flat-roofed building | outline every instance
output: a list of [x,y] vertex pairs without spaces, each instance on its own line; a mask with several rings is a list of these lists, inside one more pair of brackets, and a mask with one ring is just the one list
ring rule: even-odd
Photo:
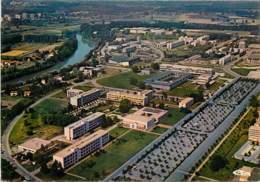
[[107,99],[113,101],[120,101],[124,99],[128,99],[132,104],[145,106],[146,105],[149,103],[152,98],[153,91],[151,90],[136,91],[126,90],[117,90],[115,91],[111,91],[107,92]]
[[248,56],[247,61],[247,63],[252,64],[260,64],[260,53],[259,49],[254,49],[253,51],[252,49]]
[[157,74],[149,78],[144,81],[146,85],[148,85],[155,89],[168,90],[169,90],[185,82],[190,78],[192,78],[192,74],[178,71],[166,71],[164,72],[160,72]]
[[67,98],[71,98],[72,97],[77,96],[83,93],[85,91],[78,89],[71,88],[67,90]]
[[170,70],[177,71],[182,71],[187,73],[198,74],[205,74],[214,75],[215,73],[214,69],[210,68],[199,67],[189,66],[180,65],[166,64],[160,64],[160,69],[163,71],[168,70],[172,71]]
[[157,123],[163,119],[167,114],[167,111],[160,109],[153,108],[147,107],[145,107],[139,110],[134,113],[128,115],[124,117],[122,123],[123,127],[142,130],[148,130],[152,129],[155,125]]
[[220,65],[224,65],[232,60],[232,56],[229,54],[227,55],[226,55],[223,57],[219,59],[219,63]]
[[39,138],[33,138],[31,139],[30,139],[19,145],[18,144],[18,149],[21,151],[25,151],[27,152],[34,153],[39,150],[42,146],[46,146],[51,143],[50,141]]
[[67,140],[73,140],[81,136],[82,136],[88,132],[96,128],[101,125],[102,120],[103,121],[105,114],[100,112],[95,112],[97,113],[91,114],[91,115],[84,118],[65,127],[64,130],[64,134]]
[[81,107],[93,101],[98,99],[99,98],[101,94],[101,90],[99,89],[92,89],[86,92],[84,92],[80,94],[70,98],[70,104],[74,106]]
[[99,130],[94,133],[90,135],[85,137],[66,148],[60,151],[53,156],[53,160],[59,162],[63,168],[67,168],[71,166],[90,154],[95,151],[101,148],[108,142],[109,142],[109,135],[107,131],[103,130]]
[[186,43],[182,40],[178,40],[176,41],[167,43],[167,48],[170,49],[172,49],[183,45]]
[[260,142],[260,124],[258,123],[255,124],[249,128],[248,139],[252,141],[259,142]]
[[194,99],[192,97],[188,97],[184,99],[179,103],[179,108],[187,108],[191,107],[194,102]]

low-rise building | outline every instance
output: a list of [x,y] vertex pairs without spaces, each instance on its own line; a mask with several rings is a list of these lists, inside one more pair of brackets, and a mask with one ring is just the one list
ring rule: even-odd
[[113,55],[108,61],[108,63],[113,64],[115,64],[120,65],[125,67],[129,67],[139,62],[140,59],[138,57],[132,56],[131,57],[124,55]]
[[10,94],[10,96],[17,96],[18,95],[18,91],[11,91]]
[[260,51],[256,50],[252,50],[249,54],[247,58],[247,63],[252,64],[260,64]]
[[184,99],[179,103],[179,108],[187,108],[191,107],[194,102],[194,99],[192,97],[188,97]]
[[94,89],[96,88],[92,89],[86,92],[84,92],[80,94],[73,97],[70,97],[69,102],[70,100],[70,104],[77,107],[81,107],[93,101],[98,99],[99,98],[101,94],[101,90],[99,89]]
[[190,78],[192,78],[192,74],[188,73],[181,72],[177,71],[167,71],[165,72],[161,72],[149,78],[144,81],[146,85],[148,85],[154,88],[154,89],[169,90],[183,83],[189,79]]
[[66,148],[60,151],[53,156],[53,160],[59,162],[63,168],[67,168],[71,166],[90,154],[95,151],[101,148],[108,142],[109,142],[109,135],[107,131],[103,130],[99,130],[94,133],[90,135],[85,137]]
[[124,90],[117,90],[115,91],[111,91],[107,92],[107,99],[113,101],[120,101],[124,99],[128,99],[132,104],[145,106],[146,105],[149,103],[152,98],[153,91],[151,90],[138,91]]
[[105,114],[100,112],[97,112],[95,113],[69,125],[64,128],[64,134],[67,140],[73,140],[84,135],[88,132],[91,131],[101,125],[101,123],[104,119]]
[[163,119],[167,114],[167,111],[160,109],[153,108],[147,107],[145,107],[139,110],[134,113],[128,115],[124,117],[122,122],[122,126],[125,127],[133,129],[148,130],[152,129],[155,125],[157,123]]
[[50,141],[39,138],[33,138],[31,139],[30,139],[19,145],[18,144],[18,148],[20,151],[34,153],[43,147],[46,146],[51,143]]

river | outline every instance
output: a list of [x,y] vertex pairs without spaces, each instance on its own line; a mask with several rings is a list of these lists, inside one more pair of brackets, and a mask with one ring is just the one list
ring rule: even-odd
[[84,40],[82,36],[80,34],[76,34],[77,42],[78,45],[76,50],[73,55],[66,60],[62,62],[58,63],[50,68],[34,73],[23,76],[6,82],[7,83],[11,84],[23,81],[27,81],[25,80],[30,79],[33,77],[38,76],[45,75],[53,71],[58,71],[63,68],[67,66],[76,64],[82,62],[87,54],[95,47],[95,44],[88,40]]

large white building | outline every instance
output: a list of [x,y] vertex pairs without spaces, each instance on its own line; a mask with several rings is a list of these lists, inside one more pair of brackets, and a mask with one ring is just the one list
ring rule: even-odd
[[167,114],[167,111],[161,109],[157,109],[148,107],[145,107],[139,110],[134,113],[128,115],[123,118],[122,125],[125,127],[135,129],[143,130],[147,130],[152,129],[155,125],[157,123],[163,119]]
[[64,128],[64,134],[67,140],[73,140],[81,136],[82,136],[88,132],[96,128],[101,125],[101,123],[104,119],[105,114],[100,112],[97,112],[80,120],[69,125]]
[[79,107],[81,107],[93,101],[98,99],[99,98],[101,94],[101,90],[99,89],[92,89],[86,92],[84,92],[75,96],[72,97],[71,96],[69,100],[71,105]]
[[53,160],[59,162],[63,168],[67,168],[71,166],[90,154],[95,151],[101,148],[108,142],[109,142],[109,135],[107,131],[103,130],[99,130],[94,133],[78,141],[64,149],[60,151],[53,156]]

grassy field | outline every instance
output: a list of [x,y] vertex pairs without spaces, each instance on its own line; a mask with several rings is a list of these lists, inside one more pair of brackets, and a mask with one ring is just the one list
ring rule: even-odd
[[45,114],[57,112],[62,110],[66,107],[67,103],[67,102],[60,99],[50,98],[48,99],[47,99],[42,102],[35,107],[34,108],[37,112],[41,114]]
[[88,85],[81,85],[73,87],[73,88],[78,89],[85,91],[91,90],[93,87],[89,85],[91,84],[89,82]]
[[66,100],[67,98],[66,93],[63,91],[60,92],[52,96],[51,98],[55,98],[62,99]]
[[[39,137],[45,139],[49,139],[57,135],[62,133],[63,131],[62,127],[46,124],[44,124],[42,119],[41,114],[45,114],[55,112],[61,111],[64,107],[64,101],[56,99],[51,98],[45,100],[35,107],[34,108],[35,111],[31,113],[25,113],[22,118],[18,121],[11,132],[10,137],[9,139],[12,144],[17,144],[21,143],[30,138],[37,137]],[[30,127],[33,132],[32,134],[27,134],[30,129]]]
[[218,90],[222,85],[223,87],[223,85],[225,82],[225,80],[219,79],[207,89],[211,90],[209,91],[214,91]]
[[14,50],[1,54],[3,56],[11,56],[12,57],[21,56],[27,53],[27,51],[17,50]]
[[120,136],[126,132],[130,130],[129,129],[121,127],[117,127],[115,128],[109,132],[109,135],[114,138],[116,138]]
[[187,82],[173,89],[170,89],[172,90],[165,92],[169,95],[175,96],[184,97],[190,96],[190,94],[197,94],[199,93],[201,89],[199,89],[197,85],[190,82]]
[[179,108],[170,108],[168,111],[168,116],[160,122],[160,123],[168,125],[172,125],[171,126],[178,122],[181,119],[187,114],[182,112],[181,112]]
[[[234,159],[233,156],[241,147],[248,139],[248,135],[249,121],[253,119],[254,119],[253,110],[251,110],[241,122],[238,126],[224,142],[220,147],[214,154],[199,173],[199,175],[223,181],[223,180],[227,181],[232,179],[234,170],[238,169],[244,165],[251,166],[253,165],[246,162]],[[228,162],[226,166],[217,171],[213,171],[210,167],[213,158],[218,155],[219,155],[228,160]]]
[[[41,138],[45,139],[49,139],[59,134],[62,134],[64,128],[52,125],[44,124],[41,118],[37,115],[39,114],[35,112],[34,114],[25,114],[16,124],[11,132],[9,140],[11,144],[19,144],[30,138],[38,137]],[[33,133],[32,135],[28,135],[27,132],[29,129],[29,127],[32,127]],[[25,120],[27,120],[29,124],[25,124]]]
[[105,86],[118,88],[127,89],[131,89],[135,87],[135,86],[130,84],[130,79],[134,78],[138,80],[139,81],[143,81],[149,77],[150,77],[149,75],[141,76],[135,73],[131,72],[126,72],[128,73],[124,73],[109,77],[100,79],[101,80],[97,80],[98,83]]
[[105,152],[98,155],[100,156],[94,156],[84,161],[69,171],[69,173],[76,174],[85,177],[87,181],[90,180],[99,180],[103,179],[119,167],[136,153],[156,138],[156,135],[154,135],[137,131],[131,131],[107,147],[105,148]]
[[156,126],[158,127],[156,127],[151,131],[159,134],[162,134],[167,131],[167,128],[163,128]]
[[241,68],[233,68],[232,70],[237,73],[243,76],[247,76],[248,75],[250,71],[255,71],[255,69],[251,69]]

